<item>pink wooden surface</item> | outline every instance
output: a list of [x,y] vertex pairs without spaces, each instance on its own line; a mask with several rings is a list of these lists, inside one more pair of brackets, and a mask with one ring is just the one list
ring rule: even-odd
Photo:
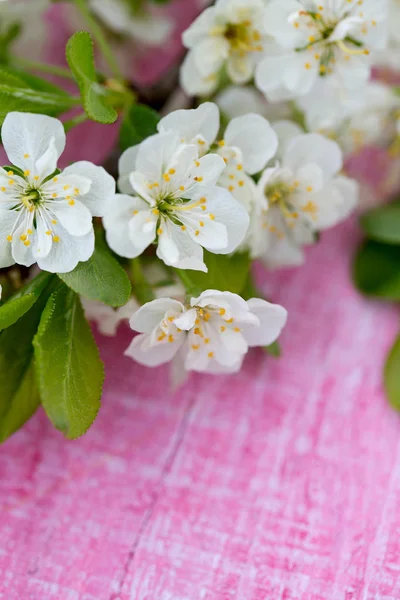
[[194,376],[178,394],[169,394],[166,369],[146,370],[120,355],[131,337],[125,329],[116,340],[100,339],[108,376],[101,413],[90,433],[76,442],[66,441],[51,428],[42,411],[1,448],[0,459],[0,599],[15,600],[398,600],[400,596],[400,421],[387,405],[381,390],[381,363],[398,327],[397,310],[362,300],[352,288],[348,274],[350,256],[356,244],[354,223],[349,223],[325,235],[322,243],[311,250],[306,268],[273,275],[259,272],[264,291],[289,308],[290,318],[283,338],[284,358],[278,362],[255,350],[249,357],[242,373],[232,377]]

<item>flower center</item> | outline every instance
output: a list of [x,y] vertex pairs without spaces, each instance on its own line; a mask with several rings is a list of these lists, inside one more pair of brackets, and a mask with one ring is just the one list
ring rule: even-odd
[[285,218],[290,219],[296,219],[299,215],[293,207],[290,201],[292,194],[296,192],[296,190],[299,186],[299,182],[296,181],[291,185],[284,182],[278,182],[266,186],[264,192],[268,200],[270,206],[277,206],[281,211]]
[[[306,50],[315,49],[314,59],[319,63],[319,75],[324,76],[331,73],[336,60],[336,50],[343,52],[347,61],[354,55],[370,55],[369,50],[365,48],[362,42],[348,35],[344,39],[331,42],[329,39],[337,26],[341,19],[332,17],[330,18],[323,18],[322,13],[303,10],[299,12],[293,20],[293,25],[296,29],[303,28],[308,28],[308,43],[304,46],[295,49],[297,53]],[[308,71],[312,66],[311,62],[306,62],[305,67]],[[371,21],[372,27],[377,25],[375,20]],[[361,32],[366,34],[367,30],[366,25]],[[343,19],[347,18],[350,13],[346,13],[342,18]]]
[[38,207],[42,203],[43,199],[40,190],[33,188],[27,188],[24,193],[21,197],[21,201],[26,208],[31,211]]
[[247,20],[240,23],[228,23],[225,28],[223,35],[230,45],[232,51],[249,52],[256,52],[264,50],[259,43],[261,39],[260,33],[255,29],[253,29],[251,21]]

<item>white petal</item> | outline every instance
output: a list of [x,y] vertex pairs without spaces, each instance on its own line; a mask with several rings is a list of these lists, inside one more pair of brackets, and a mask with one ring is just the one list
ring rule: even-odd
[[308,164],[316,164],[321,168],[325,176],[325,182],[342,169],[342,151],[337,143],[318,134],[306,134],[293,139],[287,148],[283,161],[283,167],[289,167],[295,172],[301,167]]
[[229,55],[229,43],[225,38],[218,36],[213,37],[209,37],[201,42],[192,50],[194,61],[197,67],[198,71],[202,77],[207,77],[220,71],[225,61]]
[[264,12],[264,27],[266,32],[277,39],[278,43],[287,48],[294,48],[304,46],[303,39],[304,34],[302,28],[296,29],[290,21],[290,16],[304,10],[304,6],[296,0],[272,0],[267,6]]
[[180,145],[179,136],[174,132],[167,132],[151,136],[143,141],[139,147],[136,159],[136,170],[150,180],[155,181],[159,181],[163,173],[165,168],[170,162],[174,154]]
[[47,215],[45,210],[42,209],[36,212],[36,226],[37,230],[36,241],[35,245],[33,248],[33,255],[36,260],[40,257],[46,257],[51,250],[52,246],[52,232],[49,228],[49,224],[48,223],[49,219]]
[[270,159],[275,155],[278,145],[278,138],[268,121],[261,116],[256,114],[249,114],[232,120],[227,127],[224,138],[228,146],[238,147],[242,153],[244,169],[247,173],[252,175],[262,170]]
[[90,180],[91,184],[90,189],[87,193],[81,196],[80,199],[90,211],[93,216],[102,217],[107,211],[108,206],[111,204],[115,194],[116,186],[114,178],[106,172],[104,168],[87,161],[81,161],[66,168],[63,172],[63,176],[75,175],[74,174],[83,176]]
[[152,210],[140,210],[137,215],[132,216],[129,223],[129,234],[132,245],[135,247],[140,254],[156,239],[156,229],[158,218],[158,216],[152,213]]
[[17,213],[11,210],[6,210],[0,209],[0,268],[5,268],[11,266],[15,261],[13,258],[11,250],[11,242],[6,238],[10,235],[17,218]]
[[177,335],[175,341],[171,343],[166,342],[162,342],[156,345],[151,345],[149,341],[149,336],[145,334],[142,334],[135,337],[127,349],[124,354],[130,357],[143,366],[154,367],[164,364],[172,360],[179,350],[184,341],[184,334]]
[[46,208],[51,211],[60,222],[63,227],[73,236],[82,236],[88,234],[92,228],[92,215],[88,208],[81,202],[77,199],[72,205],[66,200],[60,200],[47,203]]
[[178,301],[168,298],[162,298],[147,303],[132,315],[130,322],[130,327],[135,331],[142,333],[151,333],[162,321],[168,311],[173,311],[177,313],[182,313],[184,309],[183,305]]
[[182,88],[188,95],[193,96],[199,95],[202,96],[207,96],[213,93],[217,89],[219,78],[217,74],[212,74],[206,77],[201,75],[195,63],[193,51],[190,51],[186,56],[182,64],[180,72],[180,83]]
[[216,12],[214,8],[208,8],[202,12],[198,18],[194,20],[190,27],[183,32],[182,39],[183,43],[186,48],[191,48],[199,43],[203,39],[208,36],[211,29],[215,23]]
[[126,31],[128,35],[148,46],[162,46],[173,32],[174,28],[174,21],[164,16],[153,14],[144,14],[143,16],[139,14],[129,20],[126,26]]
[[236,84],[244,84],[248,83],[251,79],[253,75],[255,67],[255,62],[252,57],[248,53],[243,56],[239,53],[235,53],[230,56],[227,62],[227,72],[230,79]]
[[131,194],[133,191],[132,185],[130,183],[129,178],[132,173],[136,170],[136,160],[139,148],[139,144],[124,151],[119,160],[118,166],[119,172],[118,187],[121,193],[127,194]]
[[201,246],[193,241],[187,232],[181,230],[180,226],[174,224],[169,221],[164,221],[161,226],[163,232],[158,238],[157,256],[164,261],[166,265],[184,269],[198,270],[207,272],[207,268],[203,260],[203,250]]
[[191,306],[196,306],[204,308],[210,305],[222,308],[225,310],[224,318],[229,319],[233,317],[242,321],[250,320],[252,322],[258,323],[251,315],[246,301],[240,296],[231,292],[223,292],[216,290],[210,289],[205,291],[197,298],[191,298]]
[[106,232],[106,236],[107,242],[111,249],[119,255],[128,258],[134,258],[140,255],[143,250],[142,246],[137,247],[130,236],[130,221],[137,211],[148,211],[149,208],[148,204],[139,198],[120,194],[116,194],[114,198],[113,206],[105,216],[103,222]]
[[28,267],[35,263],[35,259],[33,255],[33,248],[36,242],[36,231],[32,229],[33,232],[27,240],[27,231],[26,220],[23,219],[15,230],[11,244],[14,261],[18,264]]
[[241,325],[241,330],[249,346],[267,346],[273,343],[279,336],[287,320],[287,312],[282,306],[273,304],[261,299],[253,298],[248,301],[248,305],[252,313],[256,315],[260,322],[259,326],[247,324]]
[[[42,184],[41,188],[46,195],[61,199],[66,197],[69,201],[71,198],[75,199],[79,197],[83,194],[87,194],[91,188],[91,182],[88,178],[81,175],[71,174],[64,175],[65,171],[63,173],[58,175]],[[33,182],[31,176],[28,179]]]
[[43,258],[38,256],[37,259],[38,266],[43,270],[56,273],[70,272],[76,267],[78,263],[87,261],[92,255],[94,251],[94,233],[93,228],[89,233],[84,236],[72,236],[63,228],[59,225],[54,227],[54,232],[59,238],[60,242],[54,242],[54,236],[51,250],[47,256]]
[[272,127],[277,135],[278,139],[278,153],[276,156],[277,159],[281,160],[283,155],[284,155],[289,144],[294,138],[304,134],[304,132],[302,128],[294,122],[286,120],[281,120],[273,123]]
[[234,251],[243,241],[246,235],[249,224],[249,217],[244,207],[225,189],[218,187],[212,187],[204,186],[197,198],[193,198],[193,200],[199,199],[203,196],[207,199],[206,208],[204,212],[204,220],[213,216],[215,221],[221,223],[226,227],[228,236],[228,244],[225,248],[218,251],[214,250],[215,253],[228,254]]
[[196,210],[179,213],[179,218],[186,228],[188,233],[196,244],[199,244],[210,251],[221,250],[226,248],[228,244],[228,238],[227,229],[225,225],[204,215],[201,211]]
[[220,125],[219,110],[217,105],[211,102],[206,102],[201,104],[197,109],[187,110],[178,110],[171,113],[159,121],[158,128],[159,132],[171,130],[176,131],[185,143],[193,143],[199,134],[209,147],[215,140],[219,130]]
[[175,319],[174,323],[177,328],[187,331],[191,330],[194,326],[197,318],[197,313],[196,309],[192,309],[185,311],[182,315]]
[[[225,169],[226,165],[222,157],[216,154],[208,154],[197,161],[197,167],[193,164],[192,168],[186,175],[193,178],[193,184],[190,188],[186,190],[185,197],[189,199],[194,197],[200,192],[204,185],[211,186],[215,186],[221,175]],[[200,183],[195,183],[196,178]]]
[[251,87],[244,87],[237,85],[233,85],[220,92],[216,98],[216,102],[224,114],[231,119],[236,118],[251,113],[262,115],[267,111],[267,105],[263,96],[255,89]]
[[36,162],[47,153],[52,144],[54,152],[49,158],[48,168],[49,174],[55,170],[56,166],[57,160],[64,150],[66,139],[64,129],[62,123],[57,119],[44,115],[25,113],[12,112],[7,114],[3,124],[1,132],[3,144],[8,157],[11,163],[19,167],[23,170],[28,170],[34,173],[36,166]]

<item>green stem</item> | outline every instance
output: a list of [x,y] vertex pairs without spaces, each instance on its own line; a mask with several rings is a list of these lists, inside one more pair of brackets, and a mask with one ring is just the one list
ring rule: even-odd
[[63,123],[65,132],[67,133],[69,131],[74,127],[88,120],[88,116],[84,113],[81,113]]
[[101,27],[93,17],[87,5],[86,0],[73,0],[85,19],[105,58],[115,78],[122,81],[123,77],[113,53],[108,43]]
[[133,285],[133,291],[138,301],[142,304],[144,304],[150,301],[154,300],[154,295],[151,288],[144,275],[140,258],[140,257],[130,260],[131,270],[131,274]]
[[73,80],[74,78],[71,72],[66,68],[54,65],[23,59],[20,58],[15,60],[16,66],[30,70],[35,70],[65,78],[71,79]]

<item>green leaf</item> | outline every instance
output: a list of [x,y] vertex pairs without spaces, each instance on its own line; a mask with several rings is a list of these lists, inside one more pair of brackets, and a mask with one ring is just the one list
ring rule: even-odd
[[160,119],[159,114],[151,108],[141,104],[134,104],[129,109],[122,122],[120,133],[120,146],[122,151],[130,147],[138,144],[148,137],[156,133],[157,133],[157,125]]
[[213,289],[223,291],[229,291],[240,295],[245,287],[249,272],[250,266],[250,259],[248,253],[238,253],[230,256],[213,254],[206,251],[204,253],[204,260],[208,268],[208,273],[197,271],[179,270],[178,273],[186,287],[189,294],[196,295],[208,289]]
[[46,114],[50,116],[57,116],[67,111],[76,105],[76,101],[68,95],[34,89],[29,87],[26,81],[17,81],[14,75],[7,74],[4,78],[0,72],[0,125],[2,124],[7,114],[12,111],[27,112]]
[[85,318],[79,298],[76,294],[61,282],[49,299],[43,314],[34,342],[37,380],[42,404],[50,420],[67,438],[74,439],[84,434],[92,424],[99,410],[104,378],[104,369],[88,323]]
[[115,122],[118,118],[118,114],[115,109],[107,105],[106,100],[106,91],[97,81],[96,71],[94,61],[93,43],[90,34],[87,32],[82,31],[76,33],[68,40],[66,48],[66,57],[71,70],[79,86],[84,108],[88,116],[93,120],[101,123],[108,124]]
[[353,269],[353,277],[355,285],[360,291],[366,295],[385,299],[386,300],[400,300],[400,247],[387,245],[372,241],[366,241],[359,250],[355,258]]
[[36,384],[33,360],[25,370],[10,403],[5,411],[1,413],[0,422],[0,441],[4,441],[24,425],[36,411],[40,403],[39,395]]
[[77,293],[92,300],[96,300],[113,307],[117,307],[125,305],[129,300],[131,293],[131,285],[127,274],[110,252],[105,244],[102,240],[97,239],[95,251],[91,258],[86,262],[80,263],[72,272],[58,275],[67,285]]
[[1,383],[0,404],[0,441],[3,441],[27,421],[35,411],[39,402],[32,366],[34,352],[32,342],[38,327],[42,312],[47,301],[48,293],[44,292],[30,310],[15,323],[0,333],[0,379]]
[[360,220],[362,228],[371,239],[389,244],[400,244],[400,203],[397,202],[392,204],[372,210],[362,216]]
[[4,83],[4,75],[11,76],[18,78],[20,82],[24,83],[26,87],[36,90],[56,94],[60,96],[67,97],[71,95],[63,89],[57,85],[47,80],[32,74],[22,71],[8,67],[1,71],[0,76],[0,80]]
[[19,320],[23,315],[27,313],[36,302],[45,288],[49,283],[52,277],[49,273],[42,272],[36,277],[21,290],[9,299],[7,302],[0,306],[0,331],[9,327]]
[[400,335],[397,339],[390,352],[385,365],[384,374],[384,383],[388,399],[390,404],[395,410],[400,411]]

